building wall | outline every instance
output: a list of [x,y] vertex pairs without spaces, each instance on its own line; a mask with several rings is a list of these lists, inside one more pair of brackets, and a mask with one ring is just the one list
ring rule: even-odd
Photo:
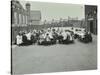
[[[30,26],[30,23],[31,25],[39,25],[40,24],[40,20],[42,19],[40,18],[41,17],[41,12],[39,11],[37,13],[35,11],[30,10],[30,4],[29,3],[26,3],[26,8],[23,8],[23,6],[20,3],[19,1],[16,0],[13,0],[11,1],[11,33],[13,34],[11,35],[12,41],[14,41],[16,36],[20,31],[26,30],[27,31],[31,29],[34,29],[34,27],[36,28],[36,26]],[[36,15],[33,15],[34,16],[30,15],[31,12],[32,11],[32,13],[36,13]],[[31,18],[31,16],[34,18]],[[37,13],[39,13],[38,15]]]
[[30,13],[31,25],[40,25],[41,17],[41,12],[39,11],[31,11]]
[[[24,9],[20,3],[20,2],[16,0],[12,0],[11,3],[11,22],[12,26],[22,26],[26,25],[24,26],[32,24],[31,25],[36,25],[40,24],[41,18],[41,13],[42,12],[38,11],[33,10],[35,11],[29,9],[31,8],[31,7],[29,3],[26,3],[26,8]],[[35,23],[36,23],[37,24],[35,24]]]
[[27,20],[28,22],[27,17],[29,16],[26,11],[22,6],[19,1],[14,0],[12,1],[11,2],[11,22],[12,26],[18,26],[27,25]]
[[40,21],[34,21],[34,19],[31,23],[31,25],[40,25]]
[[85,23],[86,27],[85,25],[87,31],[89,31],[94,34],[97,34],[97,6],[85,5],[85,19],[86,25]]

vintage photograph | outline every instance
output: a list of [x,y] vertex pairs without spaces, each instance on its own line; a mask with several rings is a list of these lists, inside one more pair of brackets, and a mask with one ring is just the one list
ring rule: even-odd
[[11,72],[13,75],[26,74],[42,73],[59,72],[71,71],[90,70],[96,70],[97,68],[97,34],[98,36],[97,29],[98,29],[97,22],[97,5],[92,5],[72,4],[57,3],[41,2],[27,1],[21,0],[12,0],[11,3]]

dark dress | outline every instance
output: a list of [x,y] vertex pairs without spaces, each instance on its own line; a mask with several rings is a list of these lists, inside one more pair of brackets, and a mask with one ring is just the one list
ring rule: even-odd
[[26,35],[23,35],[22,37],[23,45],[27,45],[28,40],[27,39]]

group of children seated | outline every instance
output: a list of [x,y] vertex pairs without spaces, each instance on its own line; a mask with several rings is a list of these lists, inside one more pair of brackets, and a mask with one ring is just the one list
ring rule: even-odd
[[50,29],[36,30],[35,29],[28,32],[24,31],[19,32],[17,36],[16,37],[15,44],[17,44],[19,46],[23,46],[35,44],[40,45],[51,45],[59,43],[60,44],[67,44],[74,43],[74,39],[76,39],[76,35],[77,35],[77,39],[78,39],[83,42],[85,41],[86,42],[90,41],[88,42],[92,41],[92,37],[90,33],[85,33],[81,36],[85,36],[83,37],[80,36],[82,35],[74,34],[74,32],[70,30],[65,30],[59,29],[55,30],[57,29]]

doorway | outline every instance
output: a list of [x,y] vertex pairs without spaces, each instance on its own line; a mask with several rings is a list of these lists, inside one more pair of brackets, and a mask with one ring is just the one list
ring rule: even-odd
[[90,21],[90,32],[93,33],[93,21]]

